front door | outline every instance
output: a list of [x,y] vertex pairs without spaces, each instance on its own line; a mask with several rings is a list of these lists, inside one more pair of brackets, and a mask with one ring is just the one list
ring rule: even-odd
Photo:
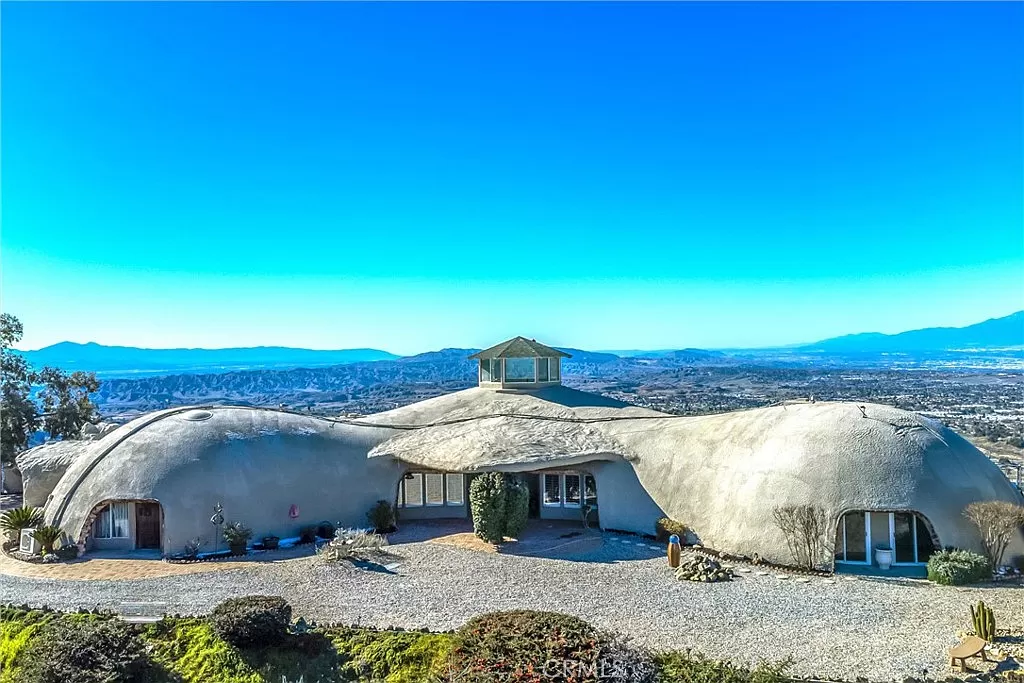
[[160,504],[139,502],[135,504],[136,514],[136,548],[160,548]]

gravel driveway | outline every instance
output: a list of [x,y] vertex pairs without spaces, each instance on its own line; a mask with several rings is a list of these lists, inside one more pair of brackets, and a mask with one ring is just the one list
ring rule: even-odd
[[228,596],[252,593],[283,594],[298,613],[323,621],[450,630],[481,611],[520,608],[555,610],[575,614],[599,626],[618,630],[653,648],[692,648],[716,658],[750,661],[794,658],[793,673],[887,681],[928,672],[939,677],[947,673],[945,653],[968,623],[968,605],[982,598],[993,606],[1002,627],[1024,622],[1024,589],[1017,587],[957,589],[910,581],[841,577],[831,583],[817,577],[806,583],[748,572],[730,583],[702,584],[673,580],[661,553],[642,545],[607,542],[599,549],[572,561],[479,552],[433,543],[394,545],[388,570],[359,569],[346,564],[329,566],[311,558],[192,575],[128,581],[74,581],[0,576],[0,602],[43,604],[70,609],[86,606],[116,607],[121,601],[166,601],[170,612],[201,613]]

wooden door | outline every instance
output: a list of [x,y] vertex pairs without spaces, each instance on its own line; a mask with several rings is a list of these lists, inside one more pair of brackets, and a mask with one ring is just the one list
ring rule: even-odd
[[160,548],[160,506],[155,503],[146,503],[140,502],[135,504],[136,514],[136,548]]

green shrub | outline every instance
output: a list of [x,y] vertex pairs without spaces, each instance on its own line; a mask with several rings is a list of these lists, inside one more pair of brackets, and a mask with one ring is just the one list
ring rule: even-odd
[[302,544],[314,543],[317,536],[317,527],[314,525],[304,525],[299,530],[299,543]]
[[504,535],[510,537],[518,539],[527,526],[529,513],[529,488],[523,480],[516,476],[508,476],[506,484],[506,511]]
[[222,534],[225,541],[229,546],[247,544],[252,536],[252,531],[240,522],[230,522],[224,526]]
[[[581,663],[587,667],[598,667],[603,641],[602,635],[588,623],[576,617],[552,612],[518,610],[485,614],[472,619],[457,631],[452,653],[454,670],[469,672],[471,681],[473,676],[490,676],[494,679],[533,683],[563,679],[561,675],[551,676],[552,671],[562,672],[561,662]],[[598,681],[597,676],[584,674],[575,678],[580,683]],[[545,671],[547,662],[558,662],[552,669]]]
[[340,660],[343,680],[371,680],[383,683],[420,683],[443,678],[446,671],[453,639],[452,635],[446,634],[394,631],[378,631],[354,628],[330,629],[326,634],[332,641]]
[[378,500],[367,514],[367,518],[375,533],[381,534],[390,533],[395,530],[396,520],[394,508],[387,500]]
[[12,540],[17,540],[22,529],[39,527],[44,521],[42,509],[25,506],[4,511],[0,518],[0,529],[6,536]]
[[210,620],[215,632],[226,641],[239,647],[259,647],[279,644],[287,634],[291,618],[291,607],[282,597],[260,595],[227,599],[211,611]]
[[64,533],[60,527],[52,525],[37,528],[31,535],[40,545],[42,554],[46,554],[53,553],[55,548],[59,543]]
[[112,683],[123,682],[128,683],[145,680],[152,668],[145,644],[139,636],[137,628],[116,619],[76,619],[65,617],[51,621],[35,635],[21,654],[17,681],[21,683]]
[[0,683],[13,683],[20,680],[20,664],[23,660],[22,653],[36,633],[57,616],[55,613],[9,607],[2,607],[0,611]]
[[979,582],[990,579],[992,574],[992,567],[989,561],[985,556],[967,550],[957,549],[946,549],[935,553],[929,558],[927,566],[928,579],[939,584],[950,585],[960,585]]
[[482,539],[491,543],[501,543],[503,539],[506,525],[506,489],[505,474],[497,472],[487,472],[475,477],[470,484],[470,502],[473,525],[475,534]]
[[656,655],[655,660],[657,670],[656,683],[782,683],[791,679],[784,673],[792,665],[789,660],[772,664],[763,662],[752,669],[730,663],[710,660],[701,655],[688,652],[673,651]]
[[657,520],[655,529],[657,539],[663,542],[667,542],[672,534],[679,536],[681,544],[685,544],[688,530],[687,526],[681,522],[666,517]]

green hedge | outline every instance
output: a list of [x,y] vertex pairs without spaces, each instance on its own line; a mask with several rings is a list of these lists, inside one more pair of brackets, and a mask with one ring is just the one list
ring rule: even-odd
[[512,475],[507,478],[506,487],[506,505],[505,536],[518,539],[528,523],[529,509],[529,488],[525,482],[517,476]]
[[989,560],[984,556],[968,550],[954,549],[936,552],[929,559],[927,566],[928,579],[939,584],[950,585],[961,585],[989,580],[992,576],[992,567]]
[[214,608],[210,616],[211,624],[220,637],[230,643],[239,647],[258,647],[275,645],[281,642],[287,634],[291,619],[291,607],[283,598],[274,596],[246,596],[226,600]]
[[14,680],[23,683],[135,683],[158,679],[159,674],[152,665],[146,646],[139,634],[138,628],[120,620],[111,618],[69,618],[56,619],[45,625],[30,641],[21,653],[18,661],[20,668]]
[[472,518],[475,534],[482,539],[491,543],[499,543],[503,541],[506,524],[506,483],[504,474],[496,472],[487,472],[474,477],[470,485],[470,501]]
[[777,663],[760,663],[752,669],[739,665],[711,660],[700,655],[688,652],[669,652],[656,655],[655,660],[657,673],[656,678],[657,683],[781,683],[791,680],[785,672],[792,665],[789,660]]
[[327,634],[336,649],[343,680],[374,681],[381,683],[421,683],[433,680],[444,680],[452,644],[453,635],[447,634],[400,631],[375,631],[358,628],[334,628],[328,630]]

